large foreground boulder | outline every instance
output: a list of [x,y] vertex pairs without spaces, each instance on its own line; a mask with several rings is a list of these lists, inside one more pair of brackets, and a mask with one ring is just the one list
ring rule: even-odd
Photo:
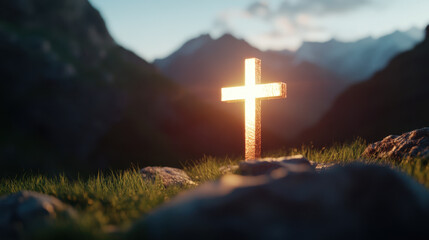
[[[403,237],[412,238],[427,236],[426,228],[429,224],[429,193],[425,188],[407,176],[389,168],[372,165],[353,164],[343,167],[334,167],[321,172],[288,173],[282,169],[274,170],[276,174],[253,177],[233,175],[228,175],[215,182],[205,184],[176,198],[136,223],[133,229],[135,235],[152,239],[383,239]],[[278,171],[283,171],[288,174],[279,174]]]
[[399,135],[390,135],[386,137],[381,141],[377,142],[371,144],[367,147],[362,155],[364,157],[387,158],[391,158],[400,159],[406,157],[420,157],[425,158],[429,157],[429,127],[419,129]]
[[19,239],[24,233],[24,235],[38,228],[45,227],[48,225],[53,223],[57,218],[72,219],[76,217],[76,213],[73,209],[56,198],[51,196],[29,191],[20,191],[20,192],[0,197],[0,239]]

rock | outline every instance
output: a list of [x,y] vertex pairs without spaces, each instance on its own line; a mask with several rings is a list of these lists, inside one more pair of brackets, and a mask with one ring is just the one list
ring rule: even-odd
[[310,161],[311,165],[313,166],[317,173],[318,172],[323,171],[333,167],[337,165],[334,163],[319,163],[312,161]]
[[227,165],[225,166],[221,166],[219,169],[219,170],[222,174],[223,175],[231,173],[233,173],[239,169],[239,166],[237,165]]
[[227,175],[215,182],[204,184],[175,198],[133,225],[131,233],[142,238],[155,239],[309,239],[397,239],[401,237],[409,239],[422,239],[427,236],[427,227],[429,223],[429,191],[406,175],[386,167],[371,165],[352,164],[342,167],[334,167],[320,173],[310,172],[296,174],[292,173],[282,177],[275,177],[264,175],[254,177],[233,175]]
[[181,186],[190,185],[196,185],[186,173],[186,172],[180,169],[168,167],[146,167],[142,169],[141,168],[140,172],[144,180],[149,180],[154,181],[156,178],[158,176],[162,182],[165,187],[175,185]]
[[405,133],[399,136],[395,135],[391,135],[386,137],[381,141],[370,144],[365,150],[362,155],[363,157],[386,158],[391,158],[400,159],[406,157],[420,157],[425,158],[429,157],[429,127],[419,129]]
[[59,218],[74,219],[77,213],[73,209],[56,198],[51,196],[29,191],[20,191],[20,192],[0,197],[0,233],[1,239],[19,239],[22,233],[27,233],[33,229],[42,227],[53,223],[55,219]]
[[313,171],[314,169],[310,162],[306,158],[301,155],[296,155],[294,156],[283,157],[275,158],[265,158],[248,161],[244,161],[239,163],[239,170],[242,175],[248,175],[253,176],[267,174],[271,173],[274,169],[283,168],[290,172],[302,172]]

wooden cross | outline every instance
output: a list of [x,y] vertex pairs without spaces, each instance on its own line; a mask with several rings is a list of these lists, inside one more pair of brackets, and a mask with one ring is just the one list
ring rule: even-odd
[[231,102],[245,100],[245,160],[247,161],[252,159],[261,158],[261,99],[273,99],[286,98],[286,84],[282,82],[271,83],[265,84],[261,84],[261,60],[254,58],[245,59],[245,86],[222,88],[221,91],[221,100],[224,101]]

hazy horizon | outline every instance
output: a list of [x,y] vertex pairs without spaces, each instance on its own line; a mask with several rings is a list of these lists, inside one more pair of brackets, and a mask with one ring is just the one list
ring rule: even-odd
[[230,33],[238,38],[244,39],[252,45],[262,50],[296,50],[305,41],[311,41],[322,42],[334,38],[341,41],[352,41],[370,36],[377,38],[390,33],[396,30],[405,31],[413,27],[423,29],[429,22],[429,17],[426,13],[429,8],[429,2],[421,0],[402,1],[398,0],[387,1],[381,0],[347,0],[343,1],[329,0],[320,1],[310,0],[295,1],[289,0],[276,0],[254,1],[243,0],[229,1],[214,1],[210,2],[194,0],[180,1],[167,0],[161,1],[141,1],[131,0],[124,2],[120,2],[113,0],[89,0],[100,11],[112,35],[118,43],[135,52],[148,61],[152,61],[156,58],[163,58],[179,48],[185,42],[202,34],[209,33],[214,39],[226,33]]

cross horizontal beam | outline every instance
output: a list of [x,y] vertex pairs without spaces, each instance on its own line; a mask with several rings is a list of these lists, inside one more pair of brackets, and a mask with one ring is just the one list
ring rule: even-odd
[[231,102],[244,100],[245,106],[245,161],[258,158],[261,156],[261,100],[266,99],[286,98],[286,84],[282,82],[271,83],[265,84],[261,84],[261,61],[256,58],[245,59],[245,82],[244,86],[230,87],[221,89],[221,101]]
[[231,102],[244,100],[249,97],[253,98],[266,99],[273,99],[286,98],[286,84],[282,82],[276,82],[278,83],[259,84],[251,86],[247,86],[231,87],[221,89],[221,97],[222,95],[221,101]]

